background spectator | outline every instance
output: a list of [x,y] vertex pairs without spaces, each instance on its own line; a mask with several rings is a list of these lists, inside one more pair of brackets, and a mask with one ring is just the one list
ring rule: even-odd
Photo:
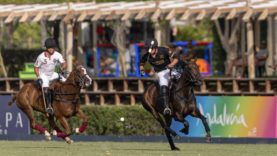
[[256,76],[259,77],[261,77],[265,75],[265,67],[266,61],[268,57],[268,54],[267,45],[265,41],[262,41],[260,47],[260,49],[256,52],[255,57]]

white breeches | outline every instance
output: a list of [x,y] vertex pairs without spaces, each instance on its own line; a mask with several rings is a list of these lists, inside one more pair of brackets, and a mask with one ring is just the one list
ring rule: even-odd
[[161,71],[157,73],[158,77],[159,85],[162,86],[168,86],[170,77],[170,70],[168,69]]
[[59,78],[60,78],[60,79],[63,83],[66,79],[62,76],[55,72],[50,76],[46,75],[43,73],[40,74],[39,78],[42,79],[42,87],[49,87],[50,82]]

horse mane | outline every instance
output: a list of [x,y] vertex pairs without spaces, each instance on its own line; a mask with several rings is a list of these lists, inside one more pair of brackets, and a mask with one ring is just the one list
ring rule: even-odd
[[177,91],[182,90],[182,89],[187,87],[192,88],[192,87],[200,85],[202,81],[202,78],[200,73],[199,68],[196,63],[195,60],[190,60],[192,61],[183,61],[184,66],[183,67],[184,69],[182,73],[181,72],[181,76],[174,84],[176,92]]
[[71,83],[75,85],[77,85],[75,81],[76,75],[77,77],[77,71],[83,66],[79,65],[75,67],[70,73],[65,82],[66,83]]

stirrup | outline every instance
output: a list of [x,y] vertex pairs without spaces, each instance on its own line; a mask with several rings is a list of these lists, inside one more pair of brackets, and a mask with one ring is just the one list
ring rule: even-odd
[[166,115],[171,115],[171,109],[167,107],[164,109],[164,110],[163,114]]
[[53,109],[52,107],[48,107],[47,109],[46,107],[46,111],[49,115],[53,115],[54,114]]

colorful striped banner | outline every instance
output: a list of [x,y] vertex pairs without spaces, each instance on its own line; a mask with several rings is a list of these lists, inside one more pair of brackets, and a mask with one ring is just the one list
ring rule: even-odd
[[[268,97],[262,96],[258,97],[250,96],[198,96],[197,99],[197,103],[200,110],[204,115],[207,119],[207,123],[208,122],[211,129],[211,133],[213,137],[244,137],[267,138],[277,138],[276,117],[277,117],[276,108],[276,98],[272,96]],[[188,136],[197,137],[201,137],[206,135],[204,127],[202,124],[201,120],[187,116],[186,120],[187,119],[190,124],[190,132]],[[184,136],[184,134],[178,131],[183,128],[183,125],[176,121],[173,121],[172,126],[173,129],[178,132],[179,135]]]

